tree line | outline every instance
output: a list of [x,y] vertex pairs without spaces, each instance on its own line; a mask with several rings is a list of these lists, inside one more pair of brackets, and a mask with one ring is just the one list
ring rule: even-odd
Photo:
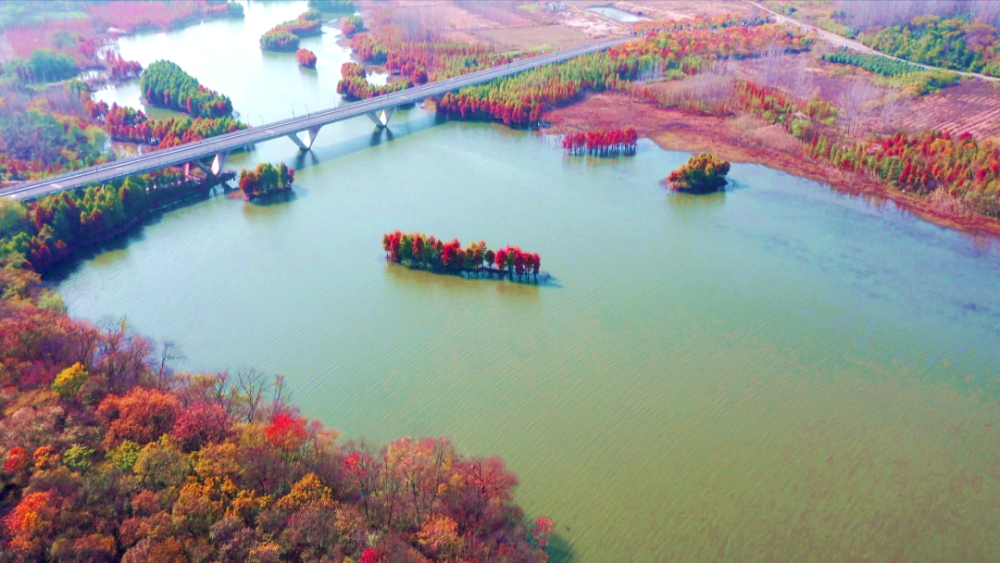
[[638,138],[635,128],[629,127],[625,129],[614,129],[607,131],[600,129],[596,131],[585,131],[570,133],[564,136],[561,147],[569,154],[587,154],[595,156],[608,156],[623,153],[627,155],[635,154]]
[[823,55],[824,60],[834,63],[853,65],[886,77],[906,77],[898,81],[901,86],[913,85],[918,86],[920,94],[925,94],[960,83],[960,76],[956,73],[937,70],[933,71],[902,61],[890,59],[880,55],[861,54],[842,48],[841,50]]
[[[161,149],[197,141],[247,128],[246,124],[230,117],[210,118],[194,117],[170,118],[166,120],[149,120],[143,112],[126,106],[119,106],[115,103],[103,113],[98,109],[97,117],[103,120],[104,126],[113,140],[146,144]],[[99,109],[107,105],[98,104]]]

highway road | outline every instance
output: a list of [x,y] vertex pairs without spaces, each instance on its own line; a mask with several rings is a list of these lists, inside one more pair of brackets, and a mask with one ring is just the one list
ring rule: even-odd
[[222,153],[227,153],[253,144],[270,140],[340,121],[420,101],[430,96],[439,96],[466,86],[484,83],[545,65],[564,61],[582,55],[606,49],[633,40],[629,37],[588,44],[575,48],[512,62],[507,64],[369,99],[278,121],[191,143],[75,171],[0,191],[0,196],[26,200],[35,199],[56,192],[105,183],[132,175],[184,164]]

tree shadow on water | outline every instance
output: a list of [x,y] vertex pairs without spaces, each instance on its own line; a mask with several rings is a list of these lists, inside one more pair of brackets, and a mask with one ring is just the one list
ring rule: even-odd
[[673,209],[679,211],[693,211],[723,208],[725,204],[726,191],[721,191],[705,194],[695,194],[679,192],[669,192],[666,199],[669,206]]
[[554,533],[549,536],[549,543],[546,551],[549,555],[549,561],[552,563],[573,563],[577,560],[575,552],[569,542],[563,537],[557,533]]
[[394,263],[386,262],[385,267],[387,275],[391,282],[422,290],[439,289],[443,288],[450,291],[474,293],[482,293],[492,288],[501,297],[518,300],[535,301],[539,299],[542,287],[549,285],[541,282],[533,283],[512,282],[508,279],[483,276],[479,278],[462,276],[453,274],[432,272],[418,269],[413,269]]

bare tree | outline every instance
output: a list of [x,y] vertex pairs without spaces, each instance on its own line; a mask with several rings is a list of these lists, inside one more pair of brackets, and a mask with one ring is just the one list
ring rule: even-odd
[[233,389],[237,397],[238,402],[243,404],[245,411],[245,418],[247,422],[252,422],[257,414],[257,411],[267,386],[266,378],[264,373],[252,368],[243,368],[237,371],[237,380]]
[[899,129],[899,112],[901,104],[901,100],[899,95],[887,95],[879,108],[879,129],[884,133],[888,133]]
[[289,405],[291,401],[291,393],[286,387],[284,375],[279,374],[275,374],[273,378],[273,382],[271,386],[272,391],[271,410],[271,419],[283,412],[289,411]]
[[779,44],[775,43],[771,43],[758,57],[761,70],[760,80],[763,86],[774,87],[786,77],[788,72],[786,67],[787,61],[784,56],[785,48]]
[[169,367],[168,363],[184,359],[184,355],[180,351],[177,345],[174,341],[165,339],[155,348],[158,353],[152,363],[151,367],[162,386],[166,386],[173,373],[173,369]]
[[855,135],[860,132],[872,117],[875,106],[874,101],[885,95],[885,91],[866,80],[855,80],[853,84],[840,95],[837,105],[842,110],[841,114],[846,122],[848,135]]
[[813,95],[813,80],[812,75],[807,69],[809,62],[808,56],[803,55],[795,55],[795,63],[790,73],[791,81],[788,88],[790,94],[797,98],[807,98]]
[[415,8],[400,8],[391,20],[399,27],[402,39],[408,42],[429,42],[438,39],[441,31],[446,29],[447,15],[440,6],[429,5]]

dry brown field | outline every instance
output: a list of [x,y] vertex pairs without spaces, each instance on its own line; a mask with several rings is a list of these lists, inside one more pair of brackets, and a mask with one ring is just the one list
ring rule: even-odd
[[977,80],[964,80],[960,84],[921,98],[909,103],[902,113],[902,126],[913,131],[933,128],[955,134],[968,132],[979,138],[1000,138],[1000,85]]
[[472,33],[477,39],[490,41],[503,49],[533,50],[544,47],[559,50],[575,47],[587,42],[590,37],[572,28],[555,24],[513,28],[483,29]]

